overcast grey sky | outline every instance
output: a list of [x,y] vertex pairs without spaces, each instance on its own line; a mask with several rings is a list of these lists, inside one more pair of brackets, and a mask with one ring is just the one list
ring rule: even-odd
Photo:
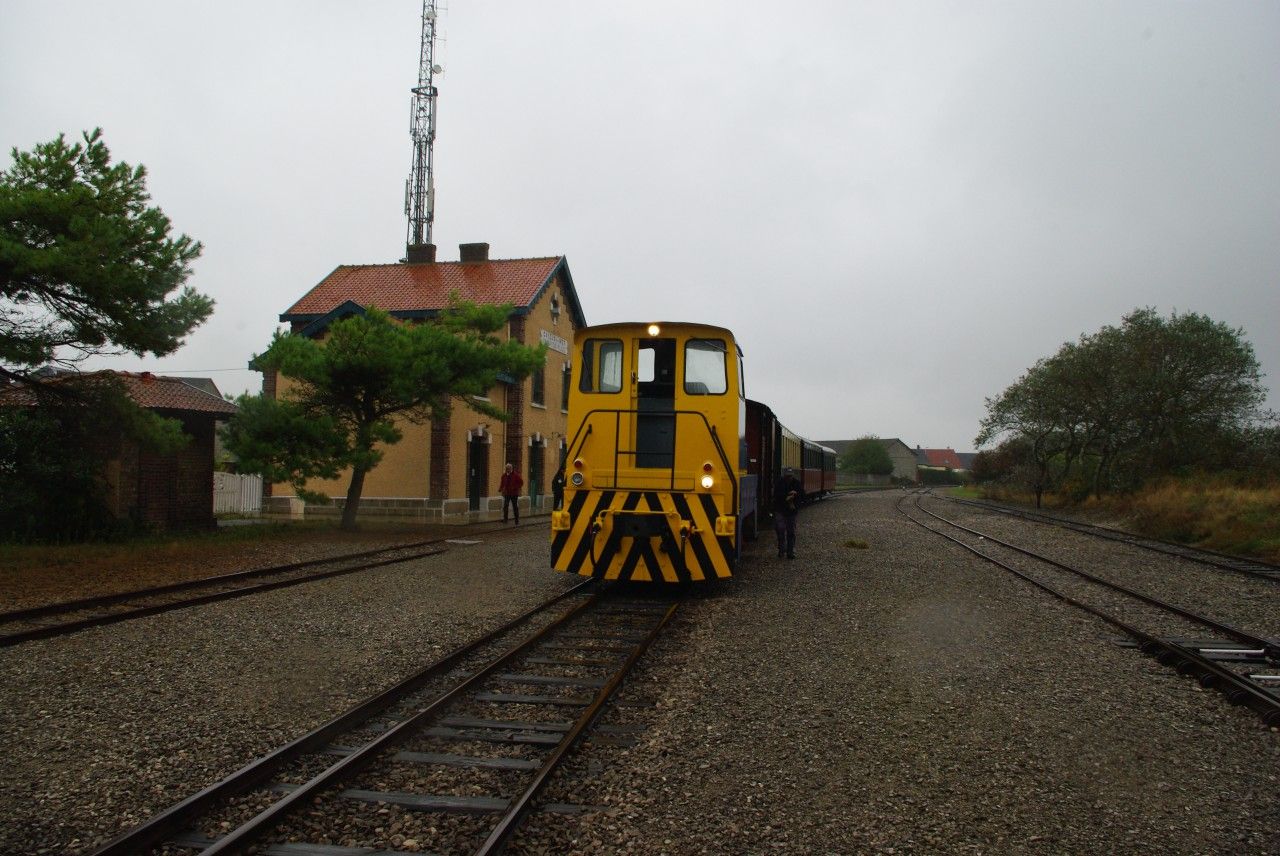
[[[441,19],[435,240],[444,259],[456,259],[458,242],[489,241],[493,258],[566,255],[589,322],[696,319],[733,328],[746,355],[748,394],[768,403],[792,429],[816,439],[899,436],[911,446],[971,448],[985,404],[1038,358],[1140,306],[1201,313],[1245,330],[1275,391],[1280,366],[1280,2],[754,2],[452,0]],[[244,364],[267,345],[280,313],[338,264],[396,262],[404,252],[403,192],[410,162],[409,89],[416,82],[421,0],[219,0],[5,0],[0,28],[0,145],[7,151],[100,125],[115,158],[148,167],[150,193],[176,227],[206,244],[190,284],[218,300],[214,317],[166,360],[112,359],[110,367],[209,375],[227,392],[256,391],[261,378]]]

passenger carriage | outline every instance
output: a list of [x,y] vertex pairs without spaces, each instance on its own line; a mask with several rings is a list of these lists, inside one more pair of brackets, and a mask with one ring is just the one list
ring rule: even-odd
[[791,468],[802,485],[805,501],[814,501],[835,489],[836,451],[805,439],[786,428],[767,405],[749,398],[746,403],[746,439],[748,472],[757,476],[757,500],[754,513],[749,507],[744,513],[744,528],[750,534],[769,522],[773,513],[773,495],[776,482],[784,469]]

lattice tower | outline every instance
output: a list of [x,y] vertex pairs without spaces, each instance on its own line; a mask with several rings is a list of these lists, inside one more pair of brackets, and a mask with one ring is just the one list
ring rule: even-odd
[[434,75],[442,71],[435,61],[437,10],[437,0],[424,0],[423,7],[418,85],[412,88],[411,117],[411,136],[413,143],[413,155],[410,177],[406,183],[405,212],[408,218],[407,245],[430,244],[434,214],[433,144],[436,132],[436,112],[437,90],[434,84]]

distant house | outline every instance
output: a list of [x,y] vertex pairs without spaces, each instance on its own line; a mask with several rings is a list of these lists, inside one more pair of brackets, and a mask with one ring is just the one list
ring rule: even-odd
[[967,466],[959,454],[950,448],[938,449],[924,449],[918,446],[914,452],[918,466],[938,469],[967,470]]
[[[43,382],[53,384],[87,381],[107,375],[118,380],[134,403],[167,418],[178,420],[191,442],[177,453],[163,455],[144,449],[111,425],[103,425],[100,445],[103,461],[102,478],[107,510],[118,519],[128,519],[153,529],[213,528],[213,478],[215,423],[236,413],[237,407],[220,396],[214,386],[211,392],[192,385],[182,378],[157,376],[148,372],[132,373],[106,371],[83,375],[70,373],[60,374]],[[0,392],[0,406],[37,406],[37,399],[28,386],[14,384]]]
[[917,464],[914,453],[908,445],[899,438],[881,439],[894,465],[892,478],[915,481],[917,474],[916,470]]
[[[916,481],[916,456],[912,449],[899,438],[876,438],[885,447],[893,464],[893,472],[885,479]],[[825,440],[818,442],[835,450],[838,455],[843,455],[854,440]]]

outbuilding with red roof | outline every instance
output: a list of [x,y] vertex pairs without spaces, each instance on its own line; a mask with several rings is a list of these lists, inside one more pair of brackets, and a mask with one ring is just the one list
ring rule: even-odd
[[[99,379],[117,381],[134,403],[161,416],[178,421],[190,441],[178,452],[163,454],[144,447],[117,426],[104,421],[97,446],[101,454],[103,495],[107,510],[119,520],[130,520],[144,527],[159,530],[212,528],[216,525],[213,508],[214,453],[216,424],[236,413],[238,407],[222,398],[206,378],[196,385],[183,378],[140,373],[104,371],[91,373],[53,373],[40,382],[51,389],[63,385],[90,384]],[[15,384],[0,391],[0,406],[39,407],[39,397],[26,384]]]

